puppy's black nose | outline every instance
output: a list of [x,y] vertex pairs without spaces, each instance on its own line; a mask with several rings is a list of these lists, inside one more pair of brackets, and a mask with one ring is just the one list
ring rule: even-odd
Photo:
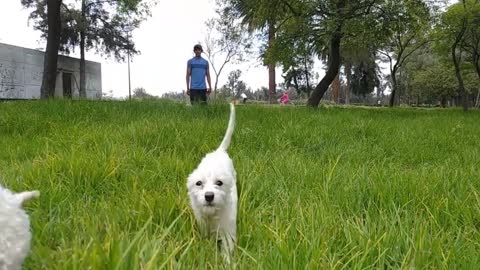
[[205,195],[205,200],[208,202],[212,202],[214,198],[214,193],[212,192],[206,192]]

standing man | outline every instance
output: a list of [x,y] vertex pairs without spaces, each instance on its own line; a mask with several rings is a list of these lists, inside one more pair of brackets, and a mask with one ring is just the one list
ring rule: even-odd
[[[192,105],[198,103],[207,104],[207,97],[211,92],[211,82],[209,70],[209,62],[200,56],[203,51],[202,46],[198,44],[194,46],[194,50],[195,56],[189,60],[188,59],[187,66],[186,78],[187,88],[187,95],[189,95]],[[205,81],[206,77],[209,87],[207,88]]]

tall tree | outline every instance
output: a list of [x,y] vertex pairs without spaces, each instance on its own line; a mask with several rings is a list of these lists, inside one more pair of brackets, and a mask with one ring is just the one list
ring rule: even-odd
[[[325,75],[316,86],[309,98],[307,103],[309,106],[316,107],[339,73],[339,70],[342,63],[342,54],[341,49],[344,45],[344,40],[349,40],[353,38],[364,39],[373,35],[369,33],[376,19],[373,10],[379,11],[383,0],[363,0],[359,1],[337,0],[318,1],[295,0],[283,1],[287,8],[283,15],[284,20],[279,25],[281,30],[277,31],[278,35],[277,40],[289,39],[293,38],[299,40],[303,40],[312,47],[312,56],[319,56],[327,67]],[[353,47],[357,50],[362,47],[358,43]],[[350,61],[348,70],[350,71],[352,66]],[[292,24],[296,27],[285,27]],[[370,41],[375,40],[370,37]]]
[[359,29],[366,29],[372,20],[366,20],[365,17],[372,14],[375,9],[379,7],[381,0],[366,0],[352,1],[342,0],[334,1],[327,1],[317,2],[308,8],[312,33],[317,41],[317,51],[328,47],[327,62],[327,69],[325,75],[315,88],[308,101],[308,106],[317,107],[328,88],[338,74],[341,64],[341,46],[342,38],[351,34]]
[[467,28],[465,32],[464,37],[460,45],[462,50],[467,53],[467,61],[471,62],[474,68],[479,79],[480,79],[480,1],[475,1],[470,0],[468,1],[464,1],[466,16]]
[[[341,56],[346,79],[345,94],[345,103],[350,104],[350,97],[351,93],[364,96],[374,91],[374,88],[378,86],[380,81],[376,55],[376,48],[380,45],[375,43],[378,39],[378,35],[376,33],[360,29],[354,30],[352,29],[348,31],[348,36],[343,41],[341,45],[342,51],[342,56]],[[350,27],[358,28],[358,25],[350,25]]]
[[289,5],[289,0],[223,0],[231,5],[237,13],[238,17],[243,18],[243,22],[248,25],[250,31],[261,30],[261,36],[266,39],[266,43],[264,52],[262,55],[263,60],[268,69],[269,94],[270,102],[274,102],[276,94],[276,69],[277,59],[269,56],[269,52],[275,44],[278,27],[285,18],[286,11]]
[[246,28],[236,17],[232,10],[231,6],[226,5],[221,1],[217,1],[217,7],[216,11],[217,17],[210,19],[206,22],[207,31],[205,37],[205,48],[204,52],[211,64],[215,74],[214,91],[214,97],[217,91],[219,78],[226,65],[230,63],[239,63],[245,60],[245,56],[251,54],[252,38]]
[[[364,47],[369,51],[378,49],[382,41],[388,41],[397,33],[397,38],[404,39],[405,24],[428,18],[429,6],[425,4],[423,0],[364,0],[357,1],[339,0],[306,2],[314,4],[307,5],[302,17],[310,17],[308,26],[314,38],[318,51],[328,48],[326,73],[311,95],[308,102],[309,106],[317,106],[332,82],[338,73],[343,59],[348,62],[349,69],[353,64],[344,56],[345,40],[364,40],[356,45],[356,49]],[[420,47],[419,33],[418,34],[413,37],[406,38],[407,43]],[[410,51],[406,50],[403,59],[410,55]],[[397,70],[403,61],[399,60]],[[365,44],[365,40],[369,41],[368,45],[360,45]],[[403,23],[396,24],[402,18]],[[420,24],[414,24],[420,29]],[[421,24],[423,28],[427,24]],[[389,56],[397,56],[393,53]]]
[[[229,92],[228,95],[230,96],[237,97],[239,94],[239,90],[241,90],[245,85],[240,79],[242,73],[241,70],[236,69],[230,72],[228,76],[228,80],[226,85],[225,85]],[[242,84],[244,85],[239,85]]]
[[413,75],[412,82],[412,93],[417,100],[417,104],[423,102],[439,101],[442,107],[447,107],[447,101],[454,97],[456,93],[455,79],[451,67],[447,67],[446,65],[436,64],[434,65],[425,67],[421,70],[417,70]]
[[425,2],[421,0],[386,0],[380,16],[385,22],[382,26],[381,30],[390,33],[385,36],[382,48],[377,51],[384,56],[389,64],[391,83],[392,87],[389,105],[394,106],[398,90],[397,74],[408,58],[416,51],[424,47],[430,40],[424,38],[429,27],[429,22],[431,17],[429,8]]
[[469,18],[469,9],[473,7],[470,5],[477,5],[477,1],[473,0],[464,0],[459,3],[450,6],[446,12],[442,15],[440,24],[437,28],[436,34],[438,35],[437,50],[441,52],[449,52],[453,64],[459,92],[462,100],[462,106],[465,112],[469,107],[468,94],[466,90],[461,66],[466,54],[462,47],[466,39],[468,29],[472,26],[472,22]]
[[355,95],[359,95],[364,97],[368,94],[373,93],[374,89],[380,86],[379,72],[377,66],[375,62],[375,54],[372,52],[370,52],[370,57],[364,59],[358,62],[353,68],[352,81],[352,91]]
[[55,93],[57,68],[58,54],[60,43],[61,29],[61,10],[62,0],[21,0],[22,5],[29,8],[35,7],[37,12],[45,13],[45,19],[44,23],[45,27],[45,37],[47,41],[44,59],[44,65],[41,88],[41,98],[44,99],[53,98]]
[[296,90],[298,94],[305,93],[307,97],[310,97],[313,74],[314,59],[315,53],[311,44],[310,36],[306,28],[303,27],[302,23],[297,22],[294,20],[290,20],[283,23],[281,28],[278,29],[277,34],[277,41],[270,51],[270,57],[274,57],[282,66],[284,74],[282,76],[287,87],[293,86]]

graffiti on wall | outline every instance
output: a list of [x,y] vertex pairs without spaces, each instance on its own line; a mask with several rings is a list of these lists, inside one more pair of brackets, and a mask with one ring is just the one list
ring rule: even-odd
[[23,64],[3,62],[0,62],[0,99],[17,99],[32,98],[27,96],[26,86],[38,86],[39,90],[41,84],[43,72],[40,68]]
[[10,65],[4,63],[0,63],[0,98],[24,98],[25,94],[24,79],[23,68],[16,68]]
[[0,84],[8,84],[13,85],[20,84],[24,84],[24,68],[22,67],[17,68],[3,63],[0,63]]
[[41,70],[37,70],[33,69],[26,72],[25,73],[25,83],[31,85],[41,85],[43,75],[43,71]]
[[26,98],[25,86],[15,85],[10,85],[0,84],[0,98],[11,99],[21,99]]

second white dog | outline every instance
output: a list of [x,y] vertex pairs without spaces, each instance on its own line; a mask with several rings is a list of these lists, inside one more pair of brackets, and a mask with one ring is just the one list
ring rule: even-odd
[[235,108],[233,104],[230,104],[230,116],[227,130],[222,142],[217,150],[208,154],[203,158],[198,166],[189,176],[187,182],[187,187],[190,198],[190,202],[195,216],[200,228],[203,233],[211,234],[217,236],[217,241],[221,246],[228,261],[234,250],[234,243],[236,239],[236,227],[237,205],[238,197],[236,183],[236,172],[231,159],[227,153],[227,149],[230,143],[234,128],[235,118]]
[[22,264],[30,249],[30,245],[31,235],[29,218],[27,214],[22,208],[23,204],[28,200],[39,196],[39,191],[30,191],[18,193],[14,193],[9,190],[4,188],[0,184],[0,270],[19,270],[22,268]]

